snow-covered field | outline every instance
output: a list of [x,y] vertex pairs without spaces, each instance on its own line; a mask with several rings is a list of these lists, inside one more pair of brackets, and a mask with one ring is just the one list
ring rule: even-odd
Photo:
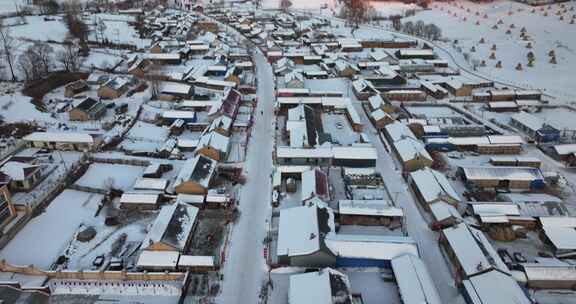
[[[118,189],[127,190],[132,187],[136,179],[140,177],[144,170],[144,167],[126,165],[95,163],[90,165],[88,170],[76,183],[77,185],[103,189],[107,189],[110,187]],[[109,173],[114,172],[114,175]]]
[[[453,48],[451,43],[441,44],[460,57],[466,52],[470,57],[470,63],[474,60],[486,62],[486,67],[478,68],[481,74],[522,87],[544,89],[547,93],[557,97],[559,102],[573,102],[576,98],[576,89],[572,75],[573,71],[576,67],[576,35],[574,35],[576,25],[569,23],[575,12],[572,8],[576,6],[571,2],[535,8],[507,0],[481,4],[463,1],[449,3],[435,2],[431,5],[431,10],[422,11],[411,17],[403,19],[403,22],[420,20],[438,25],[442,30],[443,36],[451,41],[459,40]],[[527,67],[528,62],[527,55],[530,50],[535,56],[534,67]],[[550,50],[555,50],[557,64],[550,64],[548,54]],[[520,36],[522,27],[526,29],[527,40],[523,40]],[[519,62],[523,65],[523,71],[517,71],[515,67]],[[497,61],[502,61],[502,68],[495,68]],[[495,53],[496,59],[489,59],[491,52]],[[564,21],[556,14],[560,11]],[[532,43],[532,49],[527,48],[528,43]],[[491,49],[495,43],[496,51]],[[476,51],[472,52],[471,47],[475,47]],[[479,43],[483,37],[485,43]],[[497,24],[497,29],[492,28]],[[505,33],[510,30],[510,34]]]
[[72,240],[75,232],[81,224],[93,217],[102,198],[101,195],[71,190],[66,190],[53,200],[45,212],[30,221],[0,253],[0,257],[10,263],[16,265],[34,265],[39,268],[44,269],[48,269],[64,251]]

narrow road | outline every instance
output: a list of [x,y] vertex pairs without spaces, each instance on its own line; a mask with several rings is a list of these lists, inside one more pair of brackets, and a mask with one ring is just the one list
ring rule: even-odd
[[363,123],[363,132],[367,134],[378,153],[378,157],[376,165],[376,170],[381,174],[388,191],[396,205],[404,210],[405,214],[406,228],[408,233],[418,244],[421,256],[429,271],[443,303],[452,304],[463,303],[463,300],[455,286],[454,280],[438,244],[438,233],[431,231],[426,220],[420,212],[419,208],[406,183],[401,175],[400,166],[392,156],[387,151],[379,137],[377,131],[369,120],[363,109],[360,101],[356,100],[354,96],[351,96],[355,107]]
[[259,292],[267,271],[267,267],[263,254],[263,242],[266,235],[267,221],[271,212],[271,188],[273,132],[272,128],[274,99],[273,94],[274,83],[272,70],[266,59],[259,51],[254,51],[254,58],[258,83],[257,91],[258,101],[254,114],[254,123],[252,127],[252,135],[249,139],[246,160],[244,166],[244,173],[247,178],[246,184],[242,188],[239,202],[240,217],[233,229],[224,266],[224,277],[222,293],[218,299],[218,303],[232,304],[236,303],[249,304],[258,303]]

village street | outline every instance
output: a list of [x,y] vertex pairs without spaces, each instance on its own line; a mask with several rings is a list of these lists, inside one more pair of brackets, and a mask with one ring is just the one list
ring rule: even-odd
[[353,102],[362,120],[364,133],[368,135],[371,141],[378,153],[378,159],[376,165],[376,170],[381,174],[387,189],[392,199],[396,205],[404,210],[405,214],[407,232],[418,244],[421,256],[427,266],[436,286],[443,303],[463,303],[458,291],[451,280],[452,275],[444,257],[441,252],[437,241],[438,234],[430,230],[426,221],[420,211],[416,202],[402,176],[398,162],[388,153],[388,149],[380,139],[379,134],[371,123],[362,107],[361,101],[356,100],[356,96],[352,95]]
[[242,189],[239,205],[240,217],[232,232],[224,266],[224,279],[222,293],[218,302],[227,304],[238,303],[258,303],[258,297],[260,288],[267,270],[263,254],[263,243],[268,225],[267,220],[270,216],[272,157],[273,132],[271,128],[273,116],[273,90],[274,86],[272,70],[265,57],[259,52],[254,52],[258,83],[257,92],[258,100],[251,137],[250,137],[244,171],[247,180]]

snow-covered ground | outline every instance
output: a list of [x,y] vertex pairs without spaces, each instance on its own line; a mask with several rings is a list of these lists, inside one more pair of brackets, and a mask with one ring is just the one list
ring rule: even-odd
[[[239,208],[240,212],[240,217],[232,232],[224,266],[224,275],[223,290],[217,302],[226,304],[241,303],[258,303],[259,290],[264,279],[264,275],[267,270],[263,252],[263,242],[267,228],[267,220],[270,214],[271,204],[271,190],[273,122],[273,77],[271,67],[264,56],[256,52],[255,59],[258,82],[258,101],[255,120],[248,146],[248,150],[244,167],[244,173],[247,177],[247,181],[241,191]],[[259,115],[262,110],[264,115]]]
[[[480,73],[496,80],[502,80],[521,87],[544,89],[547,93],[557,97],[559,102],[573,102],[576,98],[576,88],[571,74],[576,67],[576,35],[571,34],[576,30],[576,25],[569,23],[575,12],[571,8],[575,7],[573,2],[548,6],[534,8],[515,2],[506,0],[480,4],[466,1],[452,2],[434,2],[429,10],[419,12],[415,16],[403,19],[403,22],[420,20],[438,25],[442,30],[443,36],[451,41],[459,40],[454,48],[450,42],[441,44],[457,56],[461,57],[464,52],[470,56],[470,62],[485,60],[487,66],[478,68]],[[535,56],[534,67],[528,67],[527,53],[531,51]],[[555,51],[557,64],[550,64],[548,53],[551,49]],[[522,27],[526,29],[528,40],[523,40],[520,36]],[[515,68],[518,63],[522,64],[523,70],[518,72]],[[502,69],[495,67],[497,61],[502,61]],[[488,59],[493,51],[497,59]],[[532,50],[526,47],[528,43],[532,43]],[[556,14],[560,10],[564,20]],[[491,49],[494,44],[497,46],[495,51]],[[479,43],[483,37],[486,43]],[[475,46],[476,52],[470,50]],[[497,24],[497,29],[492,28]],[[510,30],[510,34],[505,33]]]
[[49,269],[56,260],[68,246],[73,237],[75,232],[85,219],[93,217],[102,198],[101,195],[71,190],[65,190],[51,202],[46,211],[30,221],[7,246],[0,251],[0,257],[11,264],[24,266],[32,264],[41,269]]
[[[78,185],[101,189],[107,189],[112,188],[126,190],[133,186],[136,179],[140,177],[144,170],[144,167],[114,164],[94,163],[90,165],[88,171],[75,183]],[[114,172],[113,176],[110,172]]]

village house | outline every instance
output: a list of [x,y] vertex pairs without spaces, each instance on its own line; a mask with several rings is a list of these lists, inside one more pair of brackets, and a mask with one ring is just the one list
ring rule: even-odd
[[353,303],[350,283],[347,276],[336,270],[329,268],[325,268],[318,271],[310,272],[299,274],[294,274],[290,276],[290,283],[288,297],[288,303],[319,303],[326,304]]
[[199,212],[199,208],[183,204],[176,203],[163,207],[160,211],[142,243],[142,248],[146,250],[157,251],[172,251],[183,252],[187,247],[192,238],[193,233],[197,224],[197,217]]
[[327,233],[334,232],[333,219],[334,216],[331,209],[318,206],[315,203],[304,206],[281,209],[279,223],[277,247],[277,255],[278,263],[284,265],[314,267],[321,267],[334,265],[336,261],[336,257],[328,250],[324,244],[324,239]]
[[180,54],[176,52],[177,53],[147,53],[142,55],[142,59],[149,61],[155,64],[162,65],[178,65],[182,62]]
[[88,90],[89,89],[88,85],[86,81],[81,79],[68,84],[65,87],[64,96],[69,98],[73,97],[78,94]]
[[301,70],[293,70],[285,75],[284,78],[284,87],[287,88],[304,88],[304,76]]
[[69,133],[47,132],[35,132],[24,137],[23,140],[35,148],[44,148],[54,150],[64,150],[87,151],[91,149],[97,143],[91,135],[84,133]]
[[105,114],[106,110],[106,105],[102,102],[90,97],[88,97],[78,102],[73,102],[73,107],[68,111],[69,120],[74,121],[80,121],[97,120]]
[[9,177],[9,181],[8,185],[10,190],[14,192],[19,191],[29,191],[33,189],[41,180],[43,171],[41,165],[30,163],[18,161],[10,160],[10,159],[4,163],[0,167],[0,172]]
[[576,144],[561,144],[555,145],[550,149],[550,155],[555,159],[562,162],[568,167],[572,167],[576,166]]
[[186,99],[190,98],[193,94],[193,87],[190,85],[182,83],[170,82],[164,82],[161,87],[158,98],[159,100],[170,101],[177,100]]
[[130,84],[130,80],[125,77],[121,77],[117,76],[117,77],[112,78],[105,83],[99,87],[97,91],[98,97],[106,99],[114,99],[118,98],[128,91]]
[[444,202],[456,206],[460,200],[458,193],[454,189],[444,174],[429,168],[424,168],[410,173],[409,181],[416,194],[418,200],[426,210],[430,210],[430,206],[439,202]]
[[174,183],[175,192],[179,194],[205,194],[208,190],[212,181],[216,174],[216,161],[201,155],[196,155],[195,157],[187,160],[182,167]]
[[209,131],[204,133],[203,133],[198,142],[198,145],[196,149],[196,153],[217,161],[223,161],[227,158],[230,147],[230,138],[217,132],[213,131]]

